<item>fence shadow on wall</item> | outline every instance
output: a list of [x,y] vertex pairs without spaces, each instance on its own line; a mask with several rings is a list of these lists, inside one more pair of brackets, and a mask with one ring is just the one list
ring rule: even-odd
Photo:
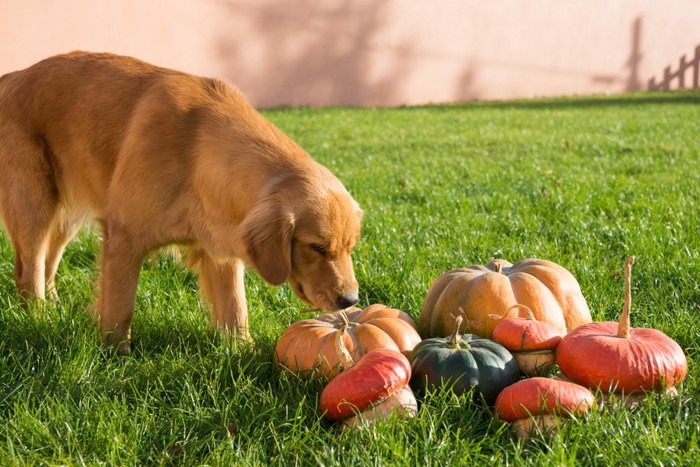
[[[700,88],[700,45],[695,47],[694,54],[690,60],[685,54],[680,57],[678,64],[678,68],[672,72],[673,65],[670,65],[665,68],[662,77],[657,81],[657,77],[652,77],[648,82],[648,89],[653,90],[668,91],[674,89],[685,89],[689,87],[693,89]],[[690,71],[690,79],[686,80],[688,73]]]

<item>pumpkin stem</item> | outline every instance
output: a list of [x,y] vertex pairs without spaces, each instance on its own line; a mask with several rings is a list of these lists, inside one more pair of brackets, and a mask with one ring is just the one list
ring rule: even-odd
[[351,355],[347,349],[344,343],[343,338],[345,331],[337,331],[335,338],[335,346],[336,354],[341,365],[346,370],[352,367],[355,363]]
[[[521,308],[526,311],[528,315],[527,315],[526,319],[531,320],[535,320],[535,317],[531,308],[526,305],[522,304],[518,304],[516,303],[507,309],[505,313],[501,316],[496,314],[489,314],[489,318],[495,320],[501,320],[509,317],[511,310]],[[518,317],[521,315],[518,313]]]
[[634,256],[630,256],[625,263],[625,286],[624,305],[618,326],[618,331],[617,336],[621,338],[628,338],[629,336],[631,301],[631,270],[635,260]]
[[338,314],[342,322],[341,326],[339,329],[340,332],[343,333],[352,326],[347,315],[345,311],[343,310],[338,313]]
[[455,327],[450,339],[450,344],[455,347],[459,342],[461,337],[459,334],[460,327],[463,320],[463,315],[465,315],[465,312],[462,307],[459,307],[460,314],[456,315],[450,314],[455,320]]
[[497,273],[501,273],[502,267],[502,265],[500,261],[496,261],[494,265],[496,274]]

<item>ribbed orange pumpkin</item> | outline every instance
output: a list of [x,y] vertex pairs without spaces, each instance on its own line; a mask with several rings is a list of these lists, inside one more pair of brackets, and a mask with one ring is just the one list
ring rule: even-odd
[[305,376],[318,375],[333,378],[338,374],[341,368],[335,345],[335,336],[340,332],[344,344],[353,360],[357,361],[366,353],[374,349],[385,348],[401,352],[410,351],[421,339],[416,330],[413,320],[403,311],[378,304],[374,304],[364,309],[354,308],[335,313],[322,315],[315,318],[297,321],[287,328],[278,341],[275,351],[274,358],[277,365]]
[[453,320],[452,316],[461,306],[466,314],[461,331],[490,339],[497,322],[489,318],[490,313],[502,315],[514,304],[523,304],[531,309],[536,320],[552,324],[563,334],[583,324],[591,322],[590,310],[576,280],[570,272],[563,267],[550,261],[537,259],[526,259],[514,264],[502,259],[495,259],[485,265],[475,265],[446,272],[437,278],[427,293],[420,316],[420,327],[424,337],[447,336],[452,332]]

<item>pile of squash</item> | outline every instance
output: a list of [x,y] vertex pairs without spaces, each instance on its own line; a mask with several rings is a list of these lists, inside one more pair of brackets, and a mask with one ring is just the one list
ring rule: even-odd
[[[659,330],[630,327],[632,257],[627,260],[625,268],[625,302],[620,322],[593,323],[587,303],[575,278],[565,268],[550,261],[527,259],[514,264],[501,260],[447,272],[438,277],[428,290],[420,315],[421,338],[411,317],[402,311],[378,304],[362,309],[354,308],[295,322],[280,337],[273,357],[278,368],[307,377],[320,377],[330,380],[320,397],[320,410],[329,422],[338,422],[342,428],[361,426],[391,415],[409,417],[417,414],[418,406],[415,396],[438,390],[451,391],[492,407],[497,417],[512,424],[515,435],[526,438],[533,432],[549,433],[565,419],[586,411],[597,405],[596,395],[606,400],[613,394],[623,399],[661,390],[671,394],[687,374],[686,357],[678,344]],[[547,377],[556,362],[562,373],[557,377]]]

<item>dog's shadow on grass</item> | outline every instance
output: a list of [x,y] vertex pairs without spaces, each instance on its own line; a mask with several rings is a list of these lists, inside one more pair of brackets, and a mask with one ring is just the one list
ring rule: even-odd
[[0,280],[0,306],[2,310],[0,317],[0,357],[13,357],[21,361],[23,357],[47,360],[57,358],[68,360],[76,356],[92,356],[106,362],[130,361],[136,363],[151,360],[163,361],[225,359],[243,368],[250,366],[243,363],[254,362],[271,368],[274,342],[264,336],[252,342],[246,342],[209,328],[205,318],[198,324],[186,323],[179,317],[166,321],[151,319],[144,319],[137,323],[133,331],[131,353],[125,356],[119,355],[101,344],[96,323],[83,303],[70,300],[22,305],[13,288],[9,291],[4,280]]

